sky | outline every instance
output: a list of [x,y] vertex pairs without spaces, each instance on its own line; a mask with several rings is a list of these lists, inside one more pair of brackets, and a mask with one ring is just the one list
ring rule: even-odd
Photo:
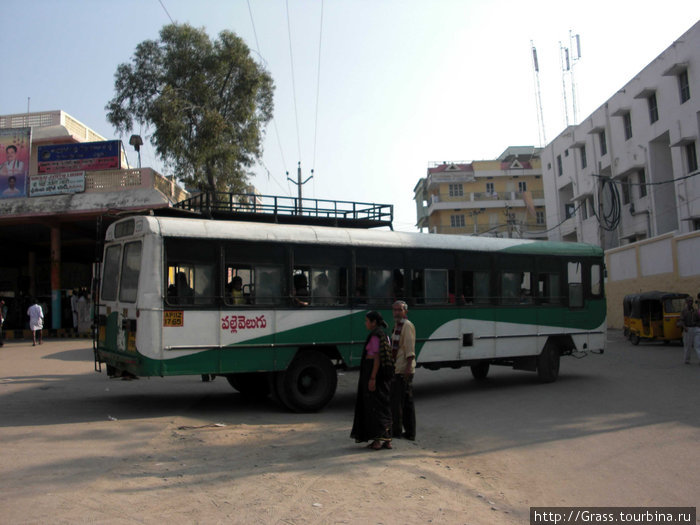
[[[275,119],[267,126],[262,161],[251,169],[251,181],[263,195],[297,196],[297,186],[287,181],[286,173],[296,180],[298,162],[304,179],[315,174],[302,188],[304,197],[394,204],[395,230],[415,231],[416,215],[413,188],[434,162],[496,159],[508,146],[541,146],[554,139],[569,124],[581,122],[700,19],[700,1],[672,0],[646,6],[636,0],[541,1],[501,0],[175,0],[31,0],[5,11],[0,45],[4,52],[0,90],[0,115],[61,109],[108,139],[123,139],[131,165],[138,163],[126,136],[119,136],[106,119],[105,105],[114,95],[114,73],[119,63],[130,62],[138,42],[158,38],[159,29],[172,21],[204,28],[213,39],[224,29],[241,36],[275,81]],[[577,122],[572,105],[571,76],[567,76],[567,111],[564,104],[561,46],[568,47],[574,34],[580,34],[581,57],[573,63]],[[170,176],[146,139],[141,151],[142,164]],[[536,83],[532,54],[532,44],[537,48],[543,127],[539,126]]]

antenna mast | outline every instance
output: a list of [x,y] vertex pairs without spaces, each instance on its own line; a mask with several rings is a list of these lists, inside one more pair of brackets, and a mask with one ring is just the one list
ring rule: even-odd
[[565,119],[566,127],[570,126],[569,125],[569,121],[568,104],[567,98],[566,77],[566,73],[570,71],[569,58],[569,49],[563,46],[560,40],[559,44],[560,46],[561,69],[562,71],[562,80],[563,96]]
[[541,97],[541,92],[539,76],[539,69],[537,53],[536,49],[532,40],[531,41],[531,46],[533,58],[533,64],[535,80],[536,94],[536,108],[538,124],[538,131],[540,142],[540,147],[543,147],[546,142],[545,126],[543,116],[543,111]]
[[569,32],[569,43],[570,49],[574,49],[573,45],[575,41],[575,50],[572,54],[571,60],[570,75],[572,98],[574,125],[578,124],[578,109],[576,89],[576,84],[574,74],[574,66],[577,64],[581,57],[580,34],[573,35],[571,29]]

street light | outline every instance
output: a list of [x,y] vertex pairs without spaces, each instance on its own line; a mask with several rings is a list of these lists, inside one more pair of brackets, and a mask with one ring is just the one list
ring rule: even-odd
[[129,140],[129,144],[133,146],[135,149],[138,155],[138,164],[139,170],[141,167],[140,146],[144,145],[143,144],[143,141],[140,135],[132,135]]

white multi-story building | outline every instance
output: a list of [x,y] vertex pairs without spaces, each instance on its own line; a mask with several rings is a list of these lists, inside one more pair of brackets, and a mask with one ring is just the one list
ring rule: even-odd
[[700,172],[698,168],[700,113],[700,22],[698,22],[579,125],[569,127],[544,148],[541,156],[549,234],[551,240],[567,240],[593,243],[608,249],[671,232],[685,233],[700,230]]

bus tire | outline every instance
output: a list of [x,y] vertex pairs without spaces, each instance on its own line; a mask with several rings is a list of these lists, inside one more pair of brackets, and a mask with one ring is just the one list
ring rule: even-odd
[[490,365],[488,362],[482,362],[470,366],[471,372],[474,379],[478,381],[482,381],[486,379],[489,371]]
[[542,353],[538,356],[537,363],[537,373],[540,381],[546,383],[554,382],[558,377],[560,365],[560,353],[558,347],[555,345],[549,344],[544,347]]
[[631,343],[636,346],[639,344],[640,340],[639,336],[635,333],[631,333],[629,338]]
[[279,373],[277,377],[277,394],[285,406],[296,412],[313,412],[322,409],[334,396],[337,386],[337,374],[334,366],[328,357],[322,353],[314,350],[308,350],[300,353],[293,359],[286,371]]
[[226,376],[227,380],[232,387],[244,396],[255,398],[264,398],[270,394],[269,382],[266,373],[239,373],[237,374],[230,374]]

